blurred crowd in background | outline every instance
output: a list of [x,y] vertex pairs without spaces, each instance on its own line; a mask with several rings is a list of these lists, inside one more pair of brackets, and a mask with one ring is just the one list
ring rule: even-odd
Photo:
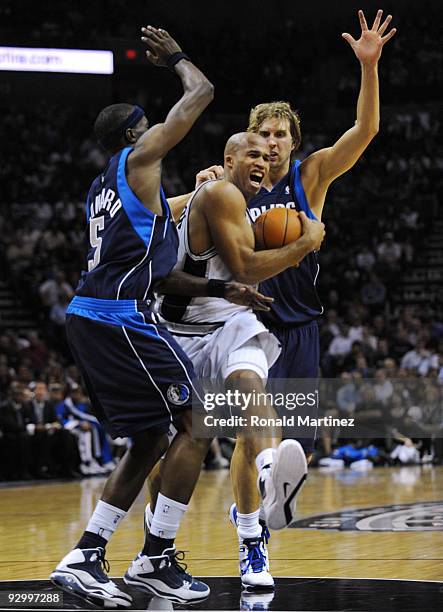
[[[403,35],[396,37],[381,62],[382,120],[380,133],[353,170],[335,182],[324,206],[327,235],[320,254],[319,292],[326,312],[320,320],[322,377],[341,379],[335,400],[326,407],[328,414],[386,420],[386,439],[351,441],[349,454],[341,450],[340,432],[322,432],[317,455],[352,464],[362,448],[374,447],[357,457],[375,463],[443,461],[443,318],[440,300],[406,305],[400,291],[403,276],[419,264],[427,265],[421,254],[436,231],[442,182],[443,158],[441,108],[436,97],[442,78],[443,49],[436,5],[430,4],[427,11],[411,6],[411,14],[404,11],[396,25]],[[36,328],[16,332],[0,326],[0,479],[75,477],[110,471],[129,441],[111,442],[93,416],[64,336],[65,313],[85,263],[84,202],[89,183],[104,167],[108,158],[92,138],[92,123],[99,109],[86,106],[81,109],[37,99],[31,107],[3,108],[0,118],[1,133],[12,135],[3,140],[0,195],[1,277],[32,313]],[[235,131],[244,129],[249,106],[269,99],[301,97],[308,108],[301,108],[303,142],[297,157],[302,159],[314,150],[330,145],[354,120],[359,71],[355,60],[340,47],[326,49],[322,32],[343,31],[339,17],[327,23],[313,21],[303,37],[309,44],[280,45],[282,27],[286,41],[299,39],[301,24],[293,17],[268,31],[267,43],[273,50],[269,59],[260,58],[260,68],[251,68],[250,56],[261,41],[247,39],[241,28],[217,30],[217,46],[210,28],[196,39],[180,29],[180,39],[189,55],[201,58],[215,84],[219,107],[204,114],[193,134],[165,160],[163,184],[169,197],[192,190],[197,171],[221,160],[225,140]],[[43,8],[39,25],[29,24],[29,44],[82,44],[97,37],[132,38],[131,24],[140,20],[139,1],[124,7],[130,14],[125,22],[113,21],[111,12],[100,29],[84,28],[86,19],[98,24],[80,8],[80,2],[72,2],[69,11],[61,13],[58,4],[51,2]],[[166,102],[159,92],[153,97],[135,81],[132,101],[144,104],[148,113],[158,114]],[[5,2],[0,13],[10,32],[27,24],[25,11],[17,22],[11,2]],[[208,466],[227,467],[231,444],[214,445]],[[408,391],[396,394],[394,380],[421,381]],[[100,15],[105,3],[96,2],[87,9]],[[384,408],[388,405],[397,407],[387,420]],[[325,110],[317,121],[311,109]],[[266,95],[258,72],[266,82]],[[363,385],[374,378],[377,385]]]

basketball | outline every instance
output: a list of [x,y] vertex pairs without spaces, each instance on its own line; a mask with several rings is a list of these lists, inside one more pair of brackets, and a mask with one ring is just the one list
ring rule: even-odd
[[279,207],[271,209],[259,216],[253,225],[255,240],[255,246],[256,250],[272,249],[279,248],[297,240],[302,235],[302,225],[300,219],[299,214],[296,210]]

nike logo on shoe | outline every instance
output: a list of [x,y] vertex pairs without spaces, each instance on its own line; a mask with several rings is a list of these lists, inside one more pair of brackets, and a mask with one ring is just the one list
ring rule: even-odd
[[[306,479],[307,475],[305,473],[286,501],[284,505],[284,510],[286,521],[287,526],[292,522],[293,516],[291,506],[292,501],[296,495]],[[285,494],[286,496],[286,486],[291,483],[284,483]]]
[[259,486],[260,492],[262,499],[265,499],[266,495],[265,480],[261,478],[259,480]]

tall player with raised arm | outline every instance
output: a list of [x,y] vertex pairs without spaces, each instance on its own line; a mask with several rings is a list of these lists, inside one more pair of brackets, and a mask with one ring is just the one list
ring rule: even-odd
[[[265,211],[276,206],[283,206],[303,211],[311,219],[321,219],[327,191],[331,183],[355,164],[379,130],[379,100],[378,63],[383,47],[394,35],[396,30],[392,29],[385,35],[392,18],[389,14],[382,24],[382,10],[378,11],[373,24],[369,30],[363,11],[358,12],[362,36],[356,41],[348,32],[341,35],[349,43],[361,66],[361,84],[358,100],[355,124],[330,147],[314,152],[301,162],[292,160],[293,153],[299,148],[301,142],[300,121],[288,102],[275,102],[260,104],[251,110],[248,130],[264,137],[270,148],[270,172],[264,185],[257,195],[248,202],[249,213],[254,220]],[[317,319],[323,312],[315,287],[319,269],[316,252],[307,255],[297,268],[289,268],[260,284],[260,291],[275,298],[269,313],[264,313],[261,319],[269,330],[277,336],[282,346],[280,357],[270,371],[270,378],[285,379],[317,378],[319,371],[319,344]],[[314,449],[314,439],[300,439],[308,460]],[[231,510],[231,517],[236,515],[235,505]]]
[[[99,607],[131,607],[132,598],[113,583],[103,570],[107,542],[133,503],[152,467],[165,452],[162,484],[150,533],[141,552],[132,563],[125,577],[125,582],[179,602],[197,601],[209,595],[209,587],[187,573],[177,561],[174,540],[199,474],[209,441],[194,441],[191,429],[191,394],[193,371],[190,361],[152,311],[154,289],[171,290],[205,296],[214,294],[213,282],[188,276],[183,283],[183,273],[171,272],[177,260],[177,231],[161,186],[161,160],[189,131],[196,120],[213,98],[213,87],[166,31],[149,26],[142,29],[148,59],[157,66],[167,66],[180,77],[184,92],[181,98],[169,112],[165,121],[150,128],[143,110],[128,104],[116,104],[102,110],[95,121],[95,135],[112,156],[106,168],[93,182],[87,198],[88,268],[83,274],[67,313],[66,328],[71,351],[84,380],[94,410],[111,436],[131,436],[132,445],[106,482],[102,495],[79,542],[62,560],[51,575],[52,581],[59,587]],[[256,291],[243,285],[232,283],[223,287],[225,296],[236,303],[260,305],[264,301]],[[167,432],[173,422],[179,432],[167,451]]]

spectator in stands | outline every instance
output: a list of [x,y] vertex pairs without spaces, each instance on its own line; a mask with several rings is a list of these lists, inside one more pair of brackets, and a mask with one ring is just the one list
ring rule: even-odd
[[344,324],[339,324],[339,334],[336,335],[329,346],[328,352],[331,356],[339,359],[342,361],[345,356],[351,351],[352,345],[352,340],[349,336],[349,327]]
[[361,379],[361,374],[358,372],[343,372],[341,375],[342,385],[338,390],[336,396],[336,402],[339,412],[339,416],[346,418],[354,414],[359,398],[359,392],[357,384]]
[[105,433],[97,418],[90,413],[89,406],[80,386],[74,382],[69,385],[68,394],[61,403],[57,405],[56,409],[58,417],[64,428],[71,432],[77,437],[80,460],[80,472],[84,475],[97,475],[110,472],[115,465],[112,459],[110,446]]
[[31,453],[29,437],[26,430],[23,393],[23,385],[18,382],[13,382],[10,387],[8,395],[5,401],[0,404],[0,429],[2,432],[2,469],[4,477],[8,480],[30,479]]
[[73,298],[74,291],[70,284],[66,280],[66,276],[64,272],[60,270],[56,270],[53,275],[53,277],[48,279],[41,284],[38,290],[43,305],[47,307],[49,311],[53,305]]
[[349,372],[358,369],[357,361],[359,357],[365,357],[362,348],[362,343],[356,340],[352,342],[351,350],[344,358],[341,366],[344,370]]
[[402,325],[397,326],[397,332],[392,340],[390,348],[390,352],[393,358],[400,362],[405,354],[414,348],[409,340],[408,334],[406,328]]
[[378,369],[375,373],[375,382],[374,389],[375,399],[381,403],[386,406],[389,404],[394,391],[393,386],[391,382],[387,377],[386,372],[382,369]]
[[326,322],[324,325],[324,329],[328,331],[331,335],[331,339],[336,336],[340,334],[340,328],[338,322],[338,317],[337,313],[334,309],[330,309],[326,314]]
[[57,417],[54,403],[49,400],[47,385],[42,380],[31,384],[33,392],[33,399],[24,406],[24,415],[27,431],[30,439],[33,461],[33,473],[38,478],[50,478],[56,476],[77,478],[81,475],[75,470],[78,465],[78,457],[76,439],[68,430],[64,430]]
[[428,350],[424,341],[419,341],[417,347],[407,352],[403,357],[401,361],[401,367],[407,370],[415,370],[422,376],[426,376],[430,369],[438,369],[439,363],[438,355]]
[[377,252],[378,260],[382,265],[394,270],[398,270],[402,254],[402,250],[400,244],[394,241],[394,235],[390,232],[385,234],[384,241],[379,244],[377,248]]
[[372,361],[375,352],[377,348],[377,338],[373,335],[371,327],[366,325],[362,327],[362,339],[363,350],[366,356],[370,355]]
[[366,244],[357,254],[356,259],[356,264],[359,269],[366,272],[370,272],[374,266],[376,262],[375,256]]
[[370,308],[371,313],[377,313],[381,311],[386,301],[386,286],[378,277],[374,272],[369,275],[369,281],[362,286],[360,293],[362,303]]

